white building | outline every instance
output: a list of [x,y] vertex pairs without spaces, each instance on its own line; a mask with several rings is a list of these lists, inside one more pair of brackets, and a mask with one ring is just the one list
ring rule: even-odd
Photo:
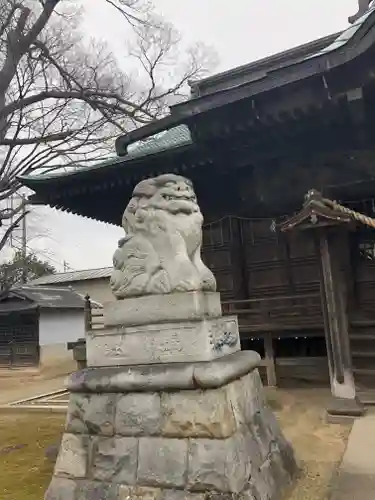
[[34,366],[57,363],[72,358],[72,352],[67,350],[67,343],[74,341],[85,336],[84,297],[70,288],[64,288],[24,285],[0,294],[0,365],[7,366],[34,365]]

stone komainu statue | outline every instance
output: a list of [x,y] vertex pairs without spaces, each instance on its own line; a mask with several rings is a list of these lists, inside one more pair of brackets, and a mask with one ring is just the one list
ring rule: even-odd
[[125,238],[119,241],[119,246],[113,257],[114,268],[110,282],[112,291],[117,299],[153,294],[163,294],[177,292],[200,291],[216,291],[216,282],[214,276],[201,260],[202,230],[203,219],[191,181],[183,177],[172,174],[166,174],[140,182],[135,188],[131,199],[123,214],[122,225],[125,231]]

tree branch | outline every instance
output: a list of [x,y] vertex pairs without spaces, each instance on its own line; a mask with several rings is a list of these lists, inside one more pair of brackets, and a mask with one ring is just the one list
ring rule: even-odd
[[[127,57],[135,56],[136,67],[130,71],[131,64],[124,70],[104,43],[87,45],[79,30],[78,15],[73,18],[73,11],[67,11],[67,3],[60,0],[41,0],[35,2],[18,0],[0,0],[0,204],[6,200],[20,188],[18,176],[37,171],[62,168],[69,162],[76,164],[100,159],[114,150],[113,143],[120,130],[124,133],[141,124],[148,123],[166,112],[169,96],[182,94],[188,77],[197,77],[201,67],[195,53],[181,48],[179,35],[173,27],[154,16],[149,0],[103,0],[118,10],[132,27],[136,38],[134,54],[129,44]],[[12,220],[20,214],[0,209],[0,219]],[[58,4],[62,5],[60,17],[52,16]],[[181,53],[188,54],[187,61],[181,62]],[[51,166],[59,162],[59,167]]]
[[[145,111],[140,106],[128,100],[113,92],[109,92],[97,90],[83,89],[85,90],[46,90],[30,96],[18,100],[3,107],[0,111],[0,118],[8,115],[19,109],[27,107],[44,100],[53,99],[71,99],[84,101],[90,104],[93,98],[111,99],[132,109],[127,111],[126,107],[118,110],[133,116],[134,111]],[[108,107],[114,107],[114,104],[106,103],[102,103]],[[154,118],[151,114],[149,118]],[[94,104],[99,102],[97,100]],[[146,115],[149,113],[145,112]]]
[[82,131],[78,130],[69,130],[69,131],[37,137],[28,138],[22,139],[23,138],[0,139],[0,145],[7,146],[19,146],[39,144],[43,144],[57,141],[65,139],[71,136],[77,135],[77,134]]
[[27,214],[28,213],[24,212],[8,227],[3,235],[0,240],[0,251],[4,248],[10,236],[14,230]]

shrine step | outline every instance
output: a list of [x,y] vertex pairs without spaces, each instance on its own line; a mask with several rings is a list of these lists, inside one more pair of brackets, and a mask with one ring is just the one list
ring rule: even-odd
[[350,335],[350,339],[352,356],[353,371],[358,389],[365,392],[365,399],[364,403],[369,405],[368,400],[375,401],[375,397],[368,397],[368,390],[375,389],[375,335],[374,326],[370,325],[363,325],[362,327],[358,327],[353,330]]
[[363,404],[366,406],[374,406],[375,404],[375,390],[358,390],[357,394],[358,398],[361,402]]
[[367,358],[374,358],[375,360],[375,351],[360,351],[352,350],[352,357],[355,358],[362,358],[360,357]]

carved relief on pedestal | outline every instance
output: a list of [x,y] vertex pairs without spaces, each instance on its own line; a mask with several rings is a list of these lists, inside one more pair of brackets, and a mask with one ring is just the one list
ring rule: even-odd
[[237,319],[227,317],[215,325],[215,327],[211,331],[210,338],[210,342],[214,351],[218,353],[222,352],[226,347],[232,348],[236,347],[239,342],[238,326]]
[[191,181],[183,177],[172,174],[165,174],[139,183],[134,189],[133,196],[125,210],[122,223],[126,236],[119,242],[119,246],[113,257],[114,270],[110,282],[112,291],[117,299],[146,295],[196,291],[216,291],[216,282],[214,276],[201,260],[202,226],[203,219]]

